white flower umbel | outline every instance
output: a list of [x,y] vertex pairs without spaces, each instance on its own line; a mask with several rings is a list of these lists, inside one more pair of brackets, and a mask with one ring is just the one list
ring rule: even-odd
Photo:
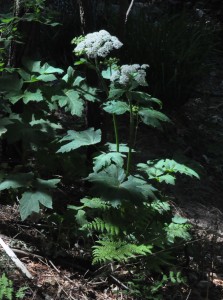
[[116,82],[120,84],[125,86],[129,84],[133,81],[135,81],[138,85],[145,86],[147,85],[146,78],[146,68],[150,67],[148,66],[150,65],[144,64],[140,66],[139,64],[134,64],[132,65],[125,65],[121,66],[119,70],[116,70],[112,75],[110,79],[112,82]]
[[78,55],[86,54],[89,58],[105,57],[114,49],[119,49],[123,44],[119,41],[117,37],[110,35],[110,33],[104,30],[100,30],[99,32],[95,32],[93,33],[87,34],[81,42],[77,44],[76,49],[75,47],[74,52]]

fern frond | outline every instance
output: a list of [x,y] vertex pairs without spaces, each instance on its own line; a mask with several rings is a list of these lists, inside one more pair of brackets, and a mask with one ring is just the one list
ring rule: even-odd
[[191,237],[188,231],[190,228],[190,224],[180,224],[170,223],[170,224],[166,226],[165,230],[167,234],[167,238],[168,242],[173,243],[175,243],[174,242],[176,238],[180,238],[184,240],[189,240]]
[[145,255],[152,252],[151,251],[153,246],[151,245],[145,245],[141,244],[141,245],[132,244],[121,241],[100,240],[96,242],[99,244],[95,246],[93,246],[93,264],[100,263],[104,263],[104,262],[113,260],[120,261],[127,260],[136,256],[137,255]]
[[95,198],[85,198],[81,199],[81,203],[83,203],[83,207],[86,208],[90,208],[100,210],[105,210],[110,209],[111,205],[107,202],[101,199],[102,198],[97,198],[93,197]]
[[110,221],[103,220],[100,218],[95,218],[93,221],[85,225],[85,228],[88,229],[97,231],[101,233],[104,233],[105,231],[113,236],[115,235],[117,236],[119,234],[120,228],[117,226],[109,222]]

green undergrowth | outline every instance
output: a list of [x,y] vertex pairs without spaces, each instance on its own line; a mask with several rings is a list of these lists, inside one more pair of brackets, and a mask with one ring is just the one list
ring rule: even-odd
[[15,291],[14,287],[13,286],[13,282],[9,279],[7,277],[4,272],[3,274],[0,278],[0,299],[3,300],[23,299],[24,299],[25,293],[25,292],[27,289],[26,287],[22,287],[17,290],[19,291]]
[[[148,65],[142,64],[122,65],[120,61],[109,55],[122,47],[122,42],[103,30],[74,39],[76,60],[66,70],[45,62],[24,57],[20,68],[8,68],[3,61],[0,78],[1,107],[2,115],[0,122],[0,136],[5,146],[3,156],[5,161],[1,163],[0,190],[4,196],[18,201],[22,221],[29,220],[33,213],[41,214],[58,227],[58,235],[62,234],[63,224],[71,228],[77,239],[81,236],[86,242],[86,250],[92,249],[92,263],[96,265],[113,266],[132,264],[132,278],[129,284],[131,292],[148,299],[158,297],[160,291],[167,283],[176,284],[184,283],[177,267],[177,253],[170,249],[181,249],[190,238],[190,226],[185,218],[175,213],[172,205],[162,188],[163,184],[174,185],[178,176],[190,176],[198,179],[199,175],[192,169],[175,161],[171,157],[134,164],[134,159],[137,137],[141,124],[152,127],[156,130],[162,130],[165,123],[171,124],[171,120],[162,110],[162,102],[148,93],[148,85],[145,77]],[[91,127],[87,126],[89,116],[86,112],[90,106],[94,106],[94,112],[99,111],[101,121],[99,126]],[[128,121],[125,142],[120,137],[120,129],[119,124],[125,117]],[[63,212],[56,210],[55,205],[59,191],[64,195],[62,202]],[[89,85],[86,74],[88,68],[95,73],[95,85]],[[159,281],[152,284],[148,278],[157,273],[163,276]],[[145,292],[139,292],[145,280],[149,284]],[[137,271],[144,280],[136,281]],[[71,122],[64,122],[69,115]],[[68,211],[72,218],[67,220]],[[75,194],[71,192],[75,189],[79,191]],[[67,233],[67,241],[71,237]],[[111,128],[106,124],[113,124]]]

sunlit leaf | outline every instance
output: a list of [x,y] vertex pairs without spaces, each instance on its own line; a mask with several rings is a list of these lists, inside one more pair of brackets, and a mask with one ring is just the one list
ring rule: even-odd
[[67,90],[69,91],[64,91],[64,94],[62,95],[55,95],[52,97],[52,101],[58,101],[60,107],[65,107],[66,109],[66,111],[70,111],[72,115],[76,115],[81,118],[84,107],[84,105],[83,100],[79,97],[79,93],[77,91],[73,90]]
[[0,191],[7,189],[13,189],[23,187],[28,187],[32,182],[34,177],[33,173],[15,173],[17,174],[12,174],[7,177],[4,181],[0,183]]
[[177,224],[184,224],[188,222],[188,219],[184,218],[179,215],[175,215],[172,219],[172,223],[173,222]]
[[39,75],[36,79],[44,82],[49,82],[57,80],[57,77],[55,75],[51,74],[43,74]]
[[114,73],[115,72],[117,71],[113,68],[115,67],[108,67],[107,69],[102,71],[101,74],[104,79],[110,79],[111,77]]
[[[124,153],[128,153],[129,151],[129,146],[128,148],[127,144],[119,144],[119,152]],[[106,146],[108,146],[109,151],[115,151],[116,153],[117,149],[117,145],[113,143],[106,143]],[[132,149],[132,152],[134,152],[136,151]]]
[[121,115],[122,114],[127,113],[125,112],[129,111],[129,105],[126,103],[125,102],[112,100],[113,101],[108,101],[108,102],[104,104],[103,109],[107,112],[111,114]]
[[97,172],[105,167],[109,166],[111,163],[115,163],[117,166],[122,167],[124,163],[124,159],[122,159],[126,156],[118,152],[111,152],[107,153],[103,153],[94,158],[94,165],[93,169],[96,173]]
[[26,90],[23,95],[23,102],[26,104],[30,102],[31,101],[33,101],[38,102],[43,101],[43,97],[42,93],[40,89],[38,89],[34,92],[31,92]]
[[77,132],[78,131],[69,130],[68,133],[65,137],[60,140],[60,142],[67,141],[72,141],[60,148],[57,152],[60,153],[69,152],[72,150],[74,150],[83,146],[86,146],[96,144],[100,142],[101,140],[101,130],[94,130],[94,128],[93,128],[86,129],[88,130]]

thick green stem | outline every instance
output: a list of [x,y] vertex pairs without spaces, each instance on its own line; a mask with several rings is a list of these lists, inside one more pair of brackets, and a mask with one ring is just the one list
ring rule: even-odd
[[115,136],[116,144],[116,151],[119,152],[119,137],[118,130],[117,119],[115,114],[113,114],[113,124]]
[[[105,83],[105,82],[101,74],[100,69],[98,65],[97,57],[96,59],[95,57],[95,62],[96,70],[98,77],[105,92],[108,98],[109,94],[109,92],[106,84]],[[115,114],[113,114],[113,124],[115,137],[116,145],[116,151],[119,152],[119,137],[118,130],[117,119]]]
[[98,77],[101,83],[102,87],[108,97],[109,92],[108,89],[108,88],[101,74],[97,59],[96,57],[95,59],[95,69]]
[[135,132],[134,123],[134,116],[132,102],[130,97],[128,97],[129,102],[130,114],[130,120],[129,137],[129,148],[127,160],[126,175],[127,176],[129,175],[131,171],[132,159],[132,152],[134,141],[134,130]]

